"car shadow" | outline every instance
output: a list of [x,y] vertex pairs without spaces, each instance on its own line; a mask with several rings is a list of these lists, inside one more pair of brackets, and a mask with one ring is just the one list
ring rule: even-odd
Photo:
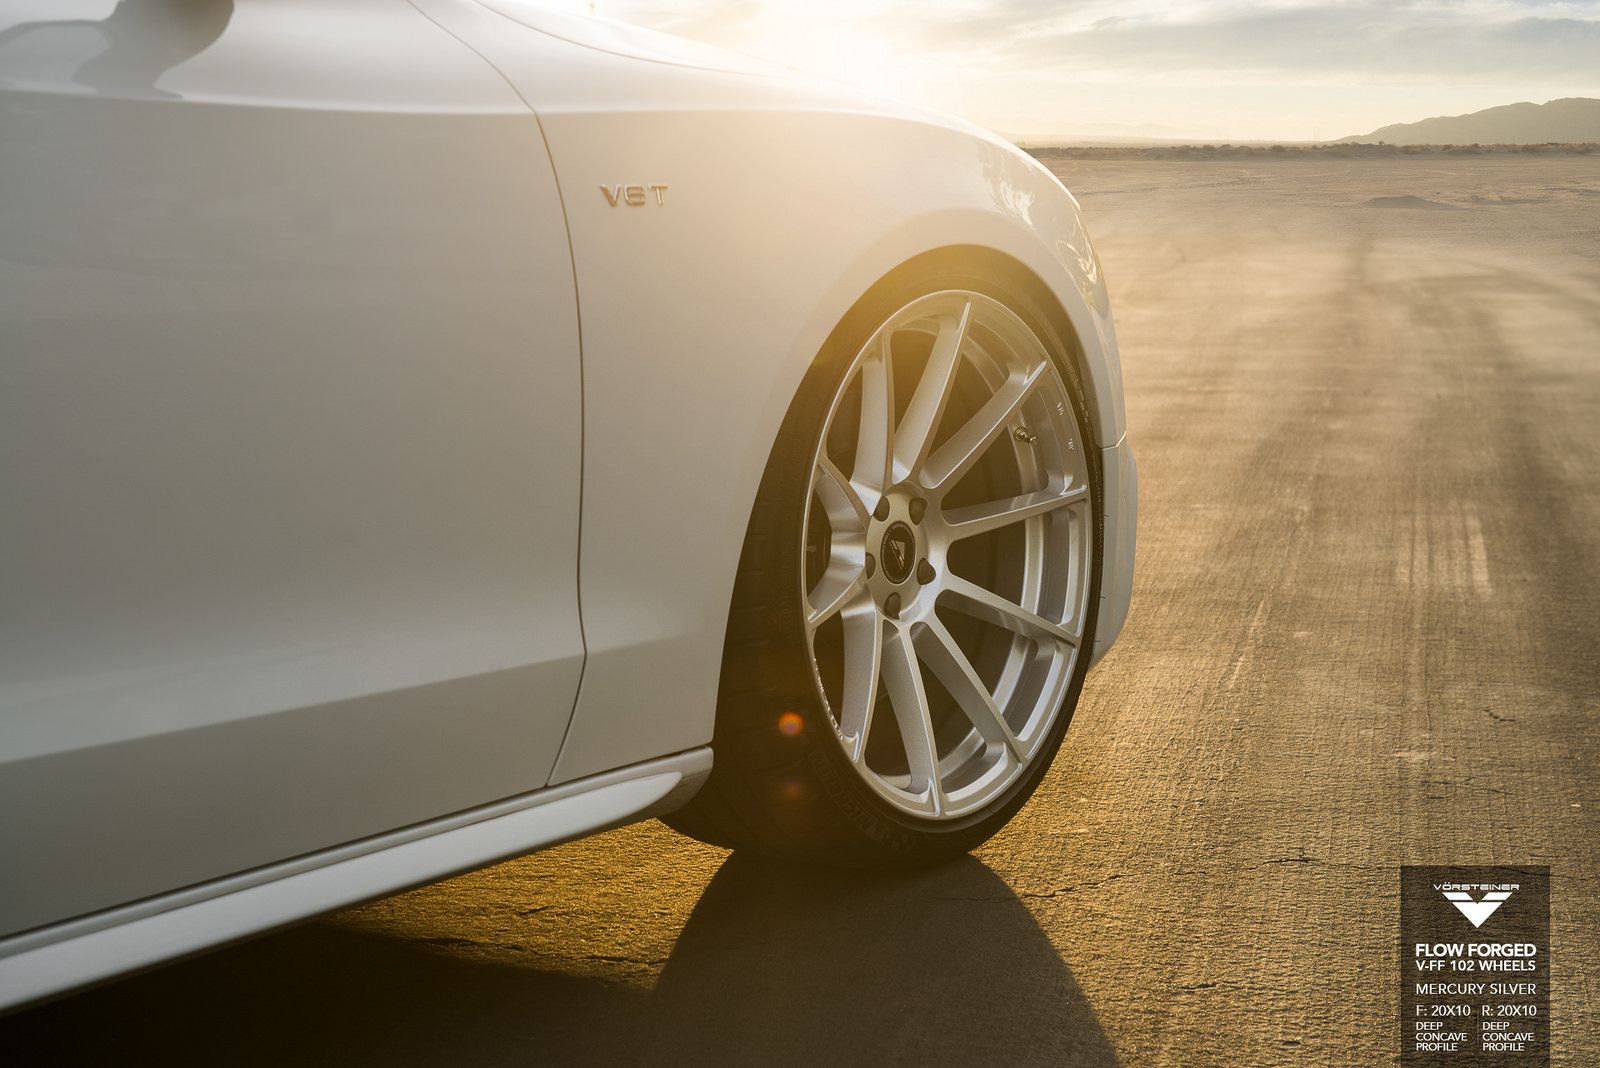
[[390,937],[323,922],[303,926],[80,994],[0,1021],[0,1046],[30,1050],[38,1063],[422,1064],[633,1063],[1028,1063],[1112,1065],[1118,1061],[1084,995],[1027,908],[995,874],[972,857],[911,874],[884,875],[789,865],[735,855],[722,865],[694,909],[652,990],[513,964],[475,961],[450,941]]

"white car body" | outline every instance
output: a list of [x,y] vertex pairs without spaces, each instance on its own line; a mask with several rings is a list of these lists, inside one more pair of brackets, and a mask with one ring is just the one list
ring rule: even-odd
[[1106,288],[1076,205],[1048,171],[985,132],[656,35],[507,0],[242,0],[196,5],[80,0],[17,0],[0,11],[0,846],[0,1007],[17,1003],[680,805],[707,773],[729,595],[750,508],[777,428],[813,355],[855,299],[899,265],[931,250],[970,245],[1022,266],[1046,286],[1075,332],[1104,478],[1104,570],[1094,657],[1120,632],[1132,585],[1135,484]]

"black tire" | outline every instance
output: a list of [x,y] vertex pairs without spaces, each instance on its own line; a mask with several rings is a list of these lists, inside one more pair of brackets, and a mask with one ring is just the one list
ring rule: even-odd
[[[798,538],[809,493],[811,460],[833,397],[861,346],[892,313],[920,296],[953,288],[994,297],[1020,316],[1045,344],[1060,372],[1086,439],[1093,436],[1070,329],[1041,284],[1021,271],[963,257],[935,257],[895,273],[864,296],[839,323],[814,361],[780,429],[754,505],[733,591],[726,635],[713,743],[714,770],[690,804],[664,819],[674,829],[710,844],[806,862],[878,867],[924,864],[970,851],[1006,824],[1032,795],[1061,744],[1080,694],[1093,643],[1093,610],[1088,615],[1079,655],[1049,736],[1009,789],[976,812],[954,820],[924,819],[902,812],[864,784],[847,758],[813,683],[801,613]],[[1098,605],[1104,544],[1103,485],[1096,449],[1086,448],[1093,503],[1088,605]]]

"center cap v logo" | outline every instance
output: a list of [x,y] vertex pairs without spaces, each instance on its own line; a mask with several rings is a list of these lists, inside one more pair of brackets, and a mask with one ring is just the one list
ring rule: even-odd
[[881,545],[881,560],[886,579],[896,585],[904,582],[909,578],[916,556],[915,535],[905,523],[896,522],[885,532]]
[[1480,927],[1511,895],[1512,891],[1487,891],[1480,900],[1474,901],[1469,893],[1462,891],[1442,891],[1443,895],[1476,927]]

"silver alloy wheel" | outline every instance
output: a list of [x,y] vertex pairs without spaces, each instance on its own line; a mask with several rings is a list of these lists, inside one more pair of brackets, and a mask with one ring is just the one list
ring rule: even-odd
[[1083,440],[1071,397],[1046,347],[1024,321],[999,302],[975,292],[945,291],[916,299],[888,318],[858,353],[834,397],[815,453],[802,533],[802,606],[813,680],[844,752],[864,782],[901,812],[925,819],[953,819],[979,810],[1017,781],[1050,734],[1080,654],[1086,619],[1093,532],[1091,490]]

